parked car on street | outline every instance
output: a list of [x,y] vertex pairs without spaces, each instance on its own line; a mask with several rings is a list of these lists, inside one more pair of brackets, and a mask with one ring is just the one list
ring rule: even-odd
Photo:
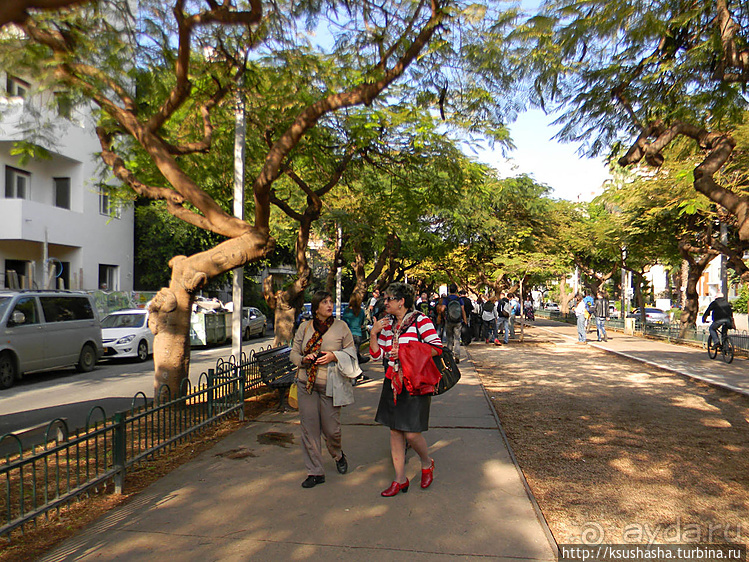
[[617,310],[616,306],[612,304],[609,304],[608,312],[609,318],[620,318],[620,314],[619,310]]
[[554,302],[547,302],[545,306],[545,310],[550,311],[554,311],[559,312],[560,308],[558,304]]
[[104,347],[104,357],[109,358],[134,358],[141,362],[146,361],[153,352],[154,335],[148,327],[148,311],[144,309],[128,309],[118,311],[110,314],[102,320],[102,340]]
[[91,371],[102,354],[101,328],[93,298],[86,293],[60,290],[24,290],[20,291],[0,291],[0,387],[8,388],[26,372],[55,369],[75,365],[80,372]]
[[[646,307],[645,310],[646,324],[657,324],[661,325],[665,324],[669,324],[670,319],[668,313],[658,308],[654,308]],[[630,318],[640,318],[640,308],[636,308],[627,316]]]
[[246,340],[255,335],[261,337],[265,336],[267,328],[267,318],[260,310],[254,307],[243,307],[242,312],[242,329],[243,339]]

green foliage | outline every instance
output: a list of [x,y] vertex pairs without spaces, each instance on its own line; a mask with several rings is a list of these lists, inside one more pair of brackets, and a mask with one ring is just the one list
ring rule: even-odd
[[740,290],[739,297],[731,302],[734,312],[743,314],[747,312],[749,304],[749,286],[746,284],[742,284]]

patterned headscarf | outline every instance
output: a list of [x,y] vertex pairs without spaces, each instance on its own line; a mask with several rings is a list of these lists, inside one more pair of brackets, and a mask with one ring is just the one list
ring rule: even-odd
[[[304,351],[305,356],[313,353],[317,354],[321,348],[323,336],[334,322],[334,318],[331,316],[323,321],[319,320],[316,316],[313,320],[314,333],[306,345]],[[306,390],[310,395],[313,389],[319,367],[316,363],[312,363],[307,369],[307,377]]]

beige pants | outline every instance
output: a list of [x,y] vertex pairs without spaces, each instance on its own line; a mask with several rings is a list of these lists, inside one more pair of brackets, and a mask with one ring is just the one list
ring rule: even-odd
[[324,388],[316,386],[311,395],[307,393],[305,383],[299,381],[298,386],[298,401],[302,438],[302,451],[306,469],[308,475],[324,475],[321,438],[324,434],[329,453],[335,460],[341,456],[341,430],[340,417],[341,407],[334,407],[332,398],[325,395]]

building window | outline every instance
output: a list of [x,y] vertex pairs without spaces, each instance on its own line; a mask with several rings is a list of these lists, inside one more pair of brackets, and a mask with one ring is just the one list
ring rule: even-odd
[[72,109],[73,107],[71,98],[67,94],[63,92],[55,92],[54,94],[56,107],[58,116],[63,118],[70,119],[72,114]]
[[120,209],[118,205],[112,202],[110,197],[108,193],[101,192],[99,195],[100,214],[116,218],[120,218]]
[[18,97],[25,98],[30,87],[29,83],[16,77],[8,75],[6,89],[9,96],[14,97]]
[[30,183],[31,175],[27,172],[9,166],[5,166],[5,198],[29,199]]
[[99,289],[105,291],[115,291],[119,290],[119,270],[118,266],[101,264],[99,266]]
[[54,206],[65,209],[70,209],[71,201],[71,182],[70,178],[53,178],[54,186]]

